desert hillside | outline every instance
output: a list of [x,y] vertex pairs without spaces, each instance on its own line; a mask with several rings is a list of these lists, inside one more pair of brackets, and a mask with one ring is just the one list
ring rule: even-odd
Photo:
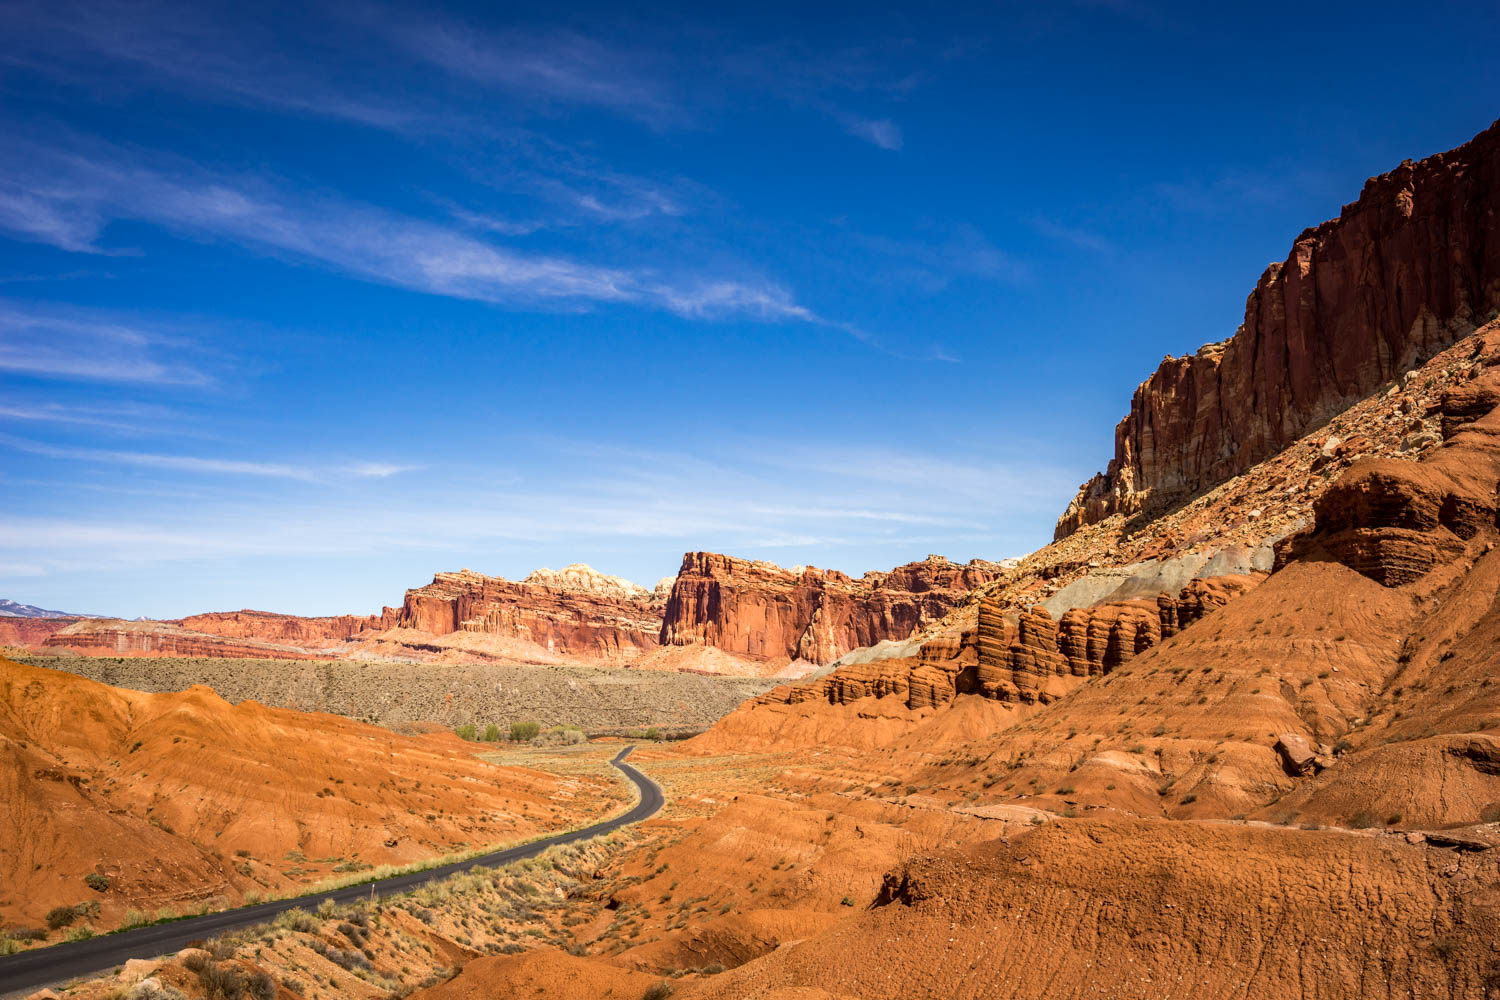
[[566,777],[486,763],[474,756],[479,747],[448,734],[411,736],[333,716],[268,708],[249,700],[233,706],[205,686],[158,695],[114,688],[67,673],[0,659],[0,745],[4,755],[3,823],[6,847],[0,854],[0,918],[7,926],[46,927],[45,915],[59,907],[83,906],[79,919],[102,931],[119,925],[129,911],[187,913],[274,894],[293,894],[324,881],[519,839],[589,820],[614,810],[629,795],[606,775]]

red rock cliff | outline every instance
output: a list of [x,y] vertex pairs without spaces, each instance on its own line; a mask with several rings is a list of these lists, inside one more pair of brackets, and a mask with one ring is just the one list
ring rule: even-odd
[[386,609],[385,626],[411,628],[438,635],[462,631],[482,632],[527,640],[558,653],[614,658],[629,657],[655,649],[661,626],[661,606],[650,591],[589,571],[584,567],[571,567],[562,571],[539,571],[520,583],[468,571],[437,574],[430,585],[408,591],[401,609]]
[[871,571],[857,580],[837,571],[803,567],[787,569],[766,562],[745,560],[712,553],[687,553],[666,605],[661,632],[662,645],[711,645],[730,653],[763,660],[783,658],[828,663],[851,650],[887,639],[905,639],[921,626],[944,616],[972,589],[999,576],[1000,566],[978,560],[959,565],[937,556],[884,573]]
[[1155,509],[1215,485],[1248,469],[1427,357],[1465,336],[1500,308],[1500,125],[1499,121],[1467,144],[1368,180],[1358,201],[1345,207],[1339,217],[1300,234],[1286,261],[1269,266],[1248,299],[1243,326],[1226,342],[1207,346],[1191,357],[1169,358],[1136,390],[1129,413],[1115,429],[1115,454],[1106,471],[1087,482],[1057,523],[1057,539],[1113,514]]
[[190,616],[175,623],[188,630],[235,638],[242,638],[273,642],[288,642],[300,645],[320,645],[340,642],[360,633],[380,630],[382,624],[380,616],[359,616],[347,615],[309,618],[263,611],[244,610],[236,612],[208,613]]

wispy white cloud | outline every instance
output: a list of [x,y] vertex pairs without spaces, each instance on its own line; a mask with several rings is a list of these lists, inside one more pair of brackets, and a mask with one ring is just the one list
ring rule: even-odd
[[897,151],[903,147],[903,135],[899,126],[887,119],[870,119],[842,112],[838,117],[848,133],[883,149]]
[[618,45],[608,45],[572,30],[494,33],[426,16],[417,23],[381,16],[393,42],[411,54],[448,73],[533,103],[538,101],[603,108],[659,125],[680,121],[686,117],[666,85],[654,79],[647,60],[634,56]]
[[421,466],[371,462],[353,462],[343,467],[348,474],[359,478],[369,478],[384,479],[408,471],[414,471]]
[[[584,558],[608,547],[660,548],[668,561],[689,547],[745,554],[772,547],[785,552],[785,561],[826,564],[819,554],[838,546],[905,548],[918,557],[932,550],[963,558],[1012,554],[1000,539],[1017,519],[1037,521],[1039,535],[1049,528],[1057,504],[1073,487],[1073,478],[1031,458],[861,447],[837,439],[784,441],[746,438],[665,450],[613,446],[605,442],[518,438],[505,450],[537,475],[499,478],[490,467],[442,468],[439,474],[380,483],[370,489],[327,491],[321,469],[224,459],[196,462],[134,452],[67,457],[144,465],[183,481],[211,472],[238,476],[237,482],[178,501],[169,493],[114,505],[101,499],[89,511],[67,516],[0,513],[0,547],[15,559],[61,573],[253,555],[280,559],[348,558],[393,551],[418,551],[433,567],[475,564],[484,554],[540,544]],[[398,465],[344,462],[332,474]],[[529,459],[535,453],[550,457],[544,464]]]
[[186,456],[87,448],[65,447],[0,435],[0,445],[19,451],[44,457],[199,474],[221,474],[288,479],[315,480],[318,470],[279,463],[266,463],[214,457]]
[[[590,263],[560,255],[523,252],[481,240],[457,230],[332,195],[291,195],[263,181],[207,175],[185,167],[175,171],[138,166],[120,151],[67,152],[18,142],[0,160],[15,185],[29,185],[36,197],[56,204],[57,213],[92,219],[91,230],[74,229],[57,245],[65,249],[96,246],[109,219],[124,218],[150,222],[194,239],[223,240],[296,261],[313,262],[368,280],[428,293],[501,304],[575,306],[599,303],[630,303],[700,318],[739,314],[766,320],[809,320],[813,314],[779,284],[714,277],[670,277],[649,270]],[[0,203],[0,229],[51,242],[55,234],[6,213]],[[51,364],[89,367],[91,362],[58,358]]]
[[1039,217],[1032,220],[1032,226],[1041,234],[1051,240],[1094,252],[1104,254],[1111,253],[1114,247],[1107,239],[1091,231],[1078,227],[1065,225],[1049,219]]
[[207,374],[179,361],[159,359],[170,344],[169,337],[82,310],[52,310],[0,301],[0,371],[59,379],[175,385],[205,385],[213,381]]
[[433,109],[379,99],[373,88],[345,85],[328,78],[307,63],[294,59],[254,20],[207,16],[209,8],[201,5],[121,0],[53,0],[45,4],[18,2],[0,4],[0,17],[10,34],[4,61],[74,82],[117,88],[119,72],[130,69],[132,86],[142,75],[192,96],[344,120],[391,131],[429,132],[439,118]]
[[296,464],[256,461],[233,457],[167,454],[147,452],[59,446],[0,434],[0,447],[49,458],[151,469],[193,475],[221,475],[319,482],[337,478],[384,479],[418,467],[413,465],[358,461],[329,465]]
[[160,425],[171,417],[170,412],[161,407],[133,405],[104,407],[96,406],[81,407],[50,402],[0,404],[0,421],[16,421],[28,423],[68,425],[100,428],[128,433],[139,433],[148,429],[141,424],[148,422],[156,424],[155,431],[160,432]]
[[968,223],[948,226],[929,225],[909,236],[857,235],[850,237],[855,244],[888,260],[890,264],[880,272],[882,280],[895,280],[930,293],[944,290],[957,278],[966,277],[1020,284],[1030,279],[1032,271],[1028,262],[994,245],[983,232]]

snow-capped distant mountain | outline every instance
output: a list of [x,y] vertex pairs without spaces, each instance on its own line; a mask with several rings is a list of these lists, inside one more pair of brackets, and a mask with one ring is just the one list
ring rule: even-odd
[[0,617],[43,618],[88,617],[74,613],[45,609],[30,605],[23,604],[7,599],[0,599]]

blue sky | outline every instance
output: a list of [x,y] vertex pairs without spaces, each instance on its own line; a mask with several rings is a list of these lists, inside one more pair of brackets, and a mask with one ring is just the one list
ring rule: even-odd
[[722,14],[705,7],[445,7],[356,2],[264,5],[0,2],[0,596],[82,612],[162,616],[246,606],[311,614],[375,610],[442,568],[519,575],[579,560],[651,585],[693,548],[863,572],[939,552],[960,560],[1018,555],[1042,545],[1077,484],[1103,466],[1132,389],[1160,359],[1233,334],[1256,277],[1303,229],[1337,213],[1371,174],[1463,142],[1500,115],[1496,4],[1244,6],[1119,2],[902,8],[765,4]]

